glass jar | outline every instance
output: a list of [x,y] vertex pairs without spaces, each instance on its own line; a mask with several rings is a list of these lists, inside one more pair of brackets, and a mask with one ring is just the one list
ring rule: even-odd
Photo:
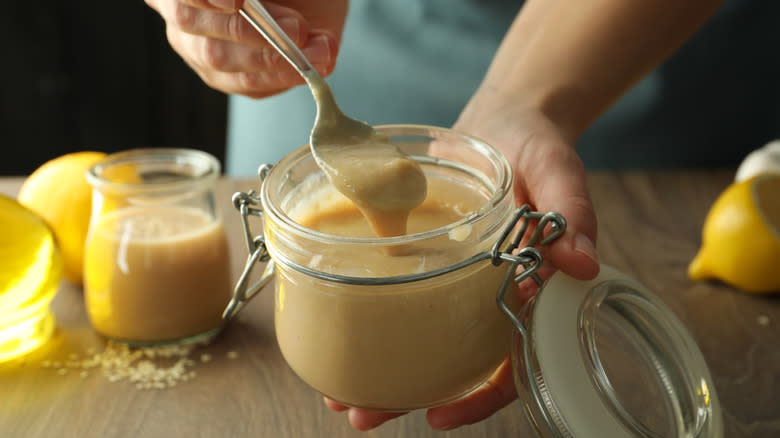
[[600,274],[591,281],[579,281],[559,272],[553,275],[513,320],[516,328],[512,346],[512,358],[516,385],[529,419],[538,437],[590,437],[619,438],[642,437],[722,437],[724,433],[719,401],[705,361],[697,345],[682,323],[664,303],[638,282],[609,266],[602,265]]
[[[321,233],[301,225],[301,217],[315,210],[339,209],[342,199],[319,169],[306,146],[285,157],[264,176],[260,197],[264,216],[264,244],[274,264],[276,338],[287,363],[307,383],[325,395],[344,404],[369,409],[401,411],[438,405],[462,396],[486,381],[508,355],[512,328],[495,305],[495,293],[506,276],[506,267],[494,265],[489,254],[515,217],[510,168],[503,156],[487,144],[446,129],[414,126],[385,126],[377,129],[418,160],[428,180],[428,201],[454,204],[469,196],[483,199],[473,214],[432,230],[391,238],[359,237]],[[519,301],[509,304],[519,309]]]
[[99,333],[111,339],[136,345],[197,341],[214,336],[222,327],[221,313],[230,298],[232,287],[227,239],[215,201],[214,187],[221,168],[216,158],[202,151],[183,149],[137,149],[110,155],[89,169],[87,178],[93,189],[93,205],[85,252],[84,290],[87,312],[92,325]]
[[[447,129],[413,125],[377,126],[377,130],[419,161],[429,181],[429,197],[451,203],[472,193],[484,193],[486,201],[467,217],[428,231],[389,239],[320,233],[300,223],[307,212],[338,204],[338,198],[305,147],[295,151],[273,166],[260,166],[261,190],[234,194],[234,205],[240,210],[250,255],[223,318],[230,319],[272,279],[275,285],[275,324],[278,343],[287,363],[308,385],[342,404],[374,410],[403,411],[440,405],[466,395],[486,381],[510,351],[517,390],[537,437],[722,437],[721,413],[712,381],[698,347],[671,311],[641,285],[606,265],[592,282],[577,281],[558,271],[545,283],[536,275],[544,260],[536,246],[549,243],[565,232],[566,219],[553,212],[532,212],[528,206],[514,206],[511,170],[505,158],[488,144]],[[522,304],[513,282],[535,281],[539,289],[536,297]],[[264,236],[253,237],[248,218],[262,216]],[[416,253],[426,254],[422,263],[402,265],[397,258]],[[251,268],[267,261],[261,278],[250,285]],[[387,265],[406,267],[387,276]],[[437,190],[435,181],[445,181],[450,190]]]

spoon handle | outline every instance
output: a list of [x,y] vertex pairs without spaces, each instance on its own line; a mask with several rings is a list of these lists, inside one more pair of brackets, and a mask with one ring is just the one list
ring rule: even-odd
[[280,27],[258,0],[246,0],[243,7],[239,12],[299,73],[304,79],[313,95],[317,108],[318,117],[338,120],[343,114],[336,103],[332,92],[324,79],[311,64],[302,52]]
[[273,18],[262,5],[259,0],[246,0],[243,7],[239,12],[253,27],[265,37],[268,41],[304,78],[308,83],[324,81],[322,78],[305,56],[294,43],[279,26]]

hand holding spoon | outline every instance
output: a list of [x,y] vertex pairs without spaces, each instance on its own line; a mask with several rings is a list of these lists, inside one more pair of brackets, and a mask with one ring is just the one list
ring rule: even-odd
[[370,223],[376,234],[381,237],[405,234],[407,214],[425,199],[426,193],[425,177],[418,163],[380,135],[368,124],[345,115],[338,106],[330,88],[322,76],[314,69],[305,56],[283,31],[258,0],[246,0],[240,14],[252,24],[269,42],[303,77],[311,90],[317,107],[314,125],[310,134],[309,145],[314,159],[334,186],[355,203]]

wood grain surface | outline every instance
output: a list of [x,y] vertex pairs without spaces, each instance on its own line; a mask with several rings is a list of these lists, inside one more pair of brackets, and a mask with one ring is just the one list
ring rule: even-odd
[[[142,390],[125,381],[111,382],[98,372],[59,374],[55,368],[41,366],[46,361],[65,361],[72,355],[85,356],[90,349],[103,350],[105,343],[91,328],[85,314],[81,289],[63,282],[52,305],[58,325],[53,341],[22,359],[0,365],[0,437],[360,437],[502,437],[533,436],[518,401],[481,423],[447,432],[434,432],[426,425],[424,412],[413,412],[366,433],[351,430],[344,415],[327,410],[318,394],[301,381],[284,362],[274,338],[272,293],[265,291],[252,301],[215,342],[192,353],[196,378],[165,390]],[[602,172],[589,174],[589,183],[599,220],[599,250],[603,261],[629,274],[650,288],[681,318],[696,339],[710,367],[723,408],[727,437],[772,437],[780,435],[780,297],[752,296],[718,283],[693,282],[687,279],[685,269],[699,246],[701,226],[708,208],[733,177],[733,171]],[[232,192],[249,190],[257,184],[251,180],[220,180],[218,194],[230,237],[234,274],[237,278],[246,256],[238,217],[229,202]],[[1,178],[0,193],[14,196],[22,182],[22,178]]]

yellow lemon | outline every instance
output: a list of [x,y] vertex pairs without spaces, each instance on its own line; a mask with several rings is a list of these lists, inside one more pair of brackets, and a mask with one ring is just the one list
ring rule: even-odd
[[91,213],[91,189],[86,179],[86,172],[89,167],[107,155],[102,152],[85,151],[67,154],[53,159],[45,163],[33,172],[25,181],[18,195],[19,202],[32,210],[45,219],[54,233],[63,258],[65,277],[74,284],[81,285],[83,280],[83,258],[85,241]]
[[759,175],[744,181],[731,184],[718,198],[711,208],[705,220],[702,235],[702,246],[688,268],[688,276],[694,280],[717,279],[751,293],[761,293],[780,292],[780,174],[767,173]]
[[760,148],[753,151],[746,156],[740,164],[735,175],[735,181],[740,182],[762,173],[780,173],[780,140],[776,140],[767,144]]
[[54,329],[53,316],[48,306],[56,291],[62,274],[62,261],[56,245],[53,233],[42,218],[13,199],[0,195],[0,287],[0,362],[17,357],[37,347],[49,338]]

